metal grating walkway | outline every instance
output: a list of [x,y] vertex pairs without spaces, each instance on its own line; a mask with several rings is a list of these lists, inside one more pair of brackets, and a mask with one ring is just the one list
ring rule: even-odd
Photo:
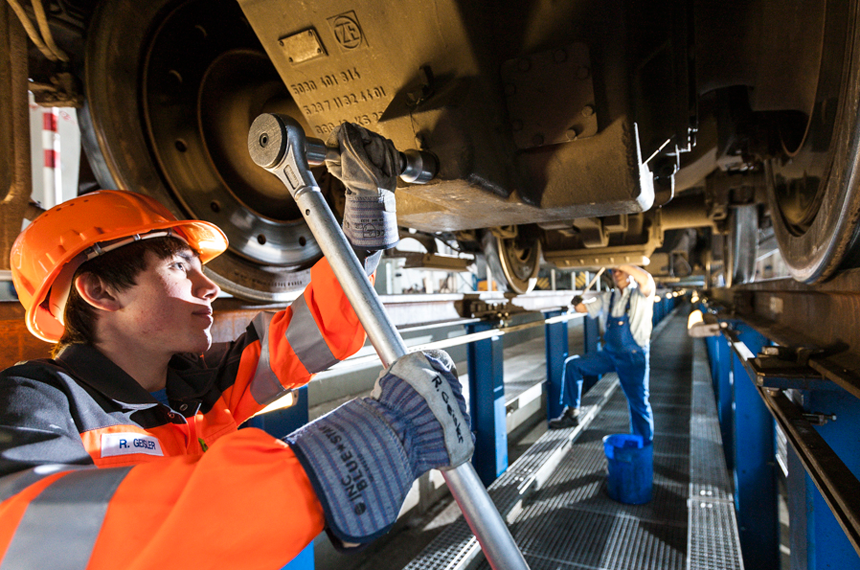
[[[608,375],[585,396],[588,412],[583,427],[547,433],[490,488],[490,492],[532,570],[742,570],[730,482],[725,468],[708,369],[704,359],[704,342],[687,337],[685,313],[668,317],[652,346],[651,371],[651,400],[655,415],[654,490],[652,501],[644,505],[626,505],[610,500],[605,491],[606,464],[602,441],[604,435],[629,431],[627,403],[614,375]],[[490,569],[462,520],[452,525],[406,568]]]

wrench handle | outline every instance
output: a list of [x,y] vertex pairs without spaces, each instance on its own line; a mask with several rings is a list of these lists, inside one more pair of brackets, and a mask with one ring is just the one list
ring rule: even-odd
[[[309,169],[304,134],[299,124],[288,116],[265,114],[259,116],[252,125],[248,137],[249,151],[254,162],[281,179],[294,198],[376,351],[386,367],[407,353],[406,345],[391,321],[341,228],[331,211]],[[527,563],[471,463],[466,463],[442,473],[448,486],[493,570],[529,570]]]

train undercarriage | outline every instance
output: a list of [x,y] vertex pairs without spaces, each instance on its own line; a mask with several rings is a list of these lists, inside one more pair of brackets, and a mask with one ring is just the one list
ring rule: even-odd
[[[344,12],[337,3],[157,1],[145,4],[62,0],[47,3],[46,30],[62,60],[46,47],[18,46],[7,64],[9,81],[24,74],[40,105],[80,105],[83,141],[92,176],[81,186],[125,188],[154,195],[180,215],[209,220],[224,228],[231,240],[230,252],[210,267],[222,289],[249,300],[276,302],[307,283],[307,270],[322,254],[292,202],[276,181],[254,167],[244,146],[248,125],[261,112],[282,112],[300,120],[309,136],[323,139],[342,121],[354,121],[381,133],[402,148],[421,148],[439,157],[440,173],[429,185],[402,184],[397,193],[399,224],[414,235],[436,237],[468,255],[484,256],[503,287],[518,294],[534,289],[541,268],[582,269],[629,262],[644,264],[665,282],[692,277],[720,286],[752,281],[756,251],[779,249],[794,279],[814,284],[857,264],[856,229],[860,207],[856,196],[858,8],[855,2],[796,1],[788,4],[762,0],[729,7],[720,1],[591,3],[417,2],[404,7],[363,2]],[[342,207],[343,187],[322,169],[316,173],[335,211]],[[4,148],[22,144],[24,132],[5,128]],[[4,117],[12,117],[22,103],[4,95]],[[5,206],[9,218],[24,216],[21,196],[17,207]],[[3,225],[10,236],[17,224]]]

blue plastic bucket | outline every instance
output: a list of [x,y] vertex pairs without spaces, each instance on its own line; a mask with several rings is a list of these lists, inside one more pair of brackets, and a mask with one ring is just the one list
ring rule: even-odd
[[619,502],[629,504],[640,504],[647,503],[651,499],[653,484],[653,447],[651,443],[645,444],[643,436],[628,434],[615,434],[603,437],[604,449],[608,462],[608,469],[607,488],[610,498]]

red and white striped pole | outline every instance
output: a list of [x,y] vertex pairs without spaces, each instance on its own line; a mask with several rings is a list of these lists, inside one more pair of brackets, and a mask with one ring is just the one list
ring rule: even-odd
[[46,108],[43,113],[42,145],[44,158],[43,171],[43,183],[44,201],[41,207],[48,209],[62,202],[62,181],[60,159],[60,140],[57,128],[58,124],[58,107]]

